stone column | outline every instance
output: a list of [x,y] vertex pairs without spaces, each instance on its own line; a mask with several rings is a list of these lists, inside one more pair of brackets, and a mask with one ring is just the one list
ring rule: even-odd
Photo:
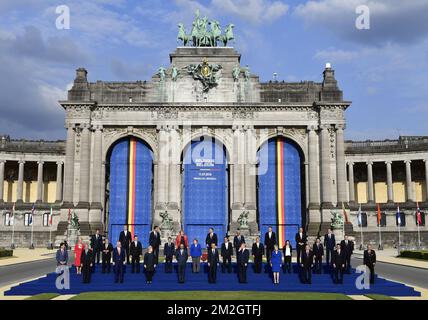
[[5,162],[7,161],[3,160],[0,160],[0,203],[4,202],[4,180]]
[[244,202],[243,191],[244,187],[243,174],[243,162],[241,157],[241,153],[243,153],[243,148],[241,137],[241,130],[242,130],[241,126],[235,126],[233,129],[233,145],[234,143],[233,152],[233,179],[234,183],[232,187],[233,189],[233,201],[232,208],[237,210],[241,209]]
[[169,200],[168,198],[169,205],[169,209],[178,210],[180,206],[181,192],[180,169],[180,151],[181,147],[180,138],[177,125],[170,128],[169,137],[170,160],[169,163],[169,185],[168,183],[169,191]]
[[346,175],[345,149],[344,137],[344,133],[345,125],[336,125],[336,161],[337,183],[337,198],[338,206],[341,206],[342,204],[347,202]]
[[426,159],[424,160],[425,166],[425,176],[426,192],[426,201],[428,204],[428,159]]
[[354,204],[355,202],[355,192],[354,173],[354,164],[353,162],[349,162],[348,165],[348,170],[349,188],[349,199],[350,203]]
[[18,178],[17,193],[16,202],[18,203],[22,203],[23,201],[23,190],[24,172],[24,167],[25,161],[21,160],[18,161],[19,167]]
[[157,173],[158,173],[157,180],[158,181],[157,186],[157,202],[156,209],[161,210],[165,210],[168,200],[168,151],[167,147],[168,139],[168,135],[165,126],[158,126],[158,133],[159,149],[158,156],[159,154]]
[[253,126],[246,130],[246,158],[245,164],[246,168],[245,183],[245,208],[248,210],[255,210],[256,208],[256,165],[256,142],[257,142]]
[[331,181],[330,144],[330,140],[329,133],[330,125],[322,125],[321,128],[321,177],[322,183],[321,181],[322,187],[322,208],[329,209],[333,207],[332,202],[332,188],[331,190],[332,185]]
[[318,173],[319,163],[319,159],[318,155],[319,143],[315,125],[308,127],[308,156],[309,194],[309,208],[319,209],[320,205],[319,172]]
[[79,197],[78,208],[89,208],[89,200],[90,170],[90,153],[91,145],[89,125],[85,124],[81,126],[81,132],[80,136],[81,140],[80,153],[80,167],[79,190]]
[[37,203],[41,203],[43,199],[43,168],[44,162],[42,161],[38,161],[38,166],[37,185],[37,196],[36,201]]
[[66,208],[73,207],[74,180],[75,150],[75,129],[74,125],[68,125],[67,128],[66,153],[65,157],[64,170],[64,177],[63,200],[63,206]]
[[368,180],[367,184],[368,194],[368,203],[372,204],[375,202],[374,195],[373,173],[373,162],[369,161],[367,163],[367,174]]
[[57,164],[57,168],[56,185],[56,203],[60,203],[62,200],[63,192],[62,187],[62,170],[63,162],[61,161],[59,161],[55,164]]
[[103,130],[102,126],[96,126],[93,134],[94,142],[93,160],[92,185],[92,194],[91,209],[102,209],[102,165],[103,167],[102,158],[102,130]]
[[411,161],[409,160],[405,160],[406,170],[406,187],[407,197],[406,202],[412,201],[413,202],[415,201],[414,197],[412,181],[411,166]]
[[387,180],[387,199],[389,203],[393,203],[394,201],[393,192],[393,188],[392,169],[392,161],[386,161]]

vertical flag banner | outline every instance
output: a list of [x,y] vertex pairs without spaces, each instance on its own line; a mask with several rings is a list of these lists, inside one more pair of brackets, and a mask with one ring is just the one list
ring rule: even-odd
[[401,226],[401,215],[399,205],[397,205],[397,215],[396,213],[397,224],[400,228]]
[[382,217],[380,208],[380,204],[377,204],[377,219],[378,225],[380,228],[381,224],[381,217]]
[[358,217],[357,215],[358,220],[358,224],[361,228],[362,226],[362,216],[361,207],[361,203],[358,210]]
[[68,224],[72,223],[71,222],[71,208],[69,208],[68,213]]
[[52,207],[50,207],[49,222],[48,221],[49,226],[52,226],[53,212],[53,211]]
[[349,222],[345,207],[343,201],[342,204],[342,211],[344,218],[344,220],[345,224],[349,224]]
[[136,190],[136,154],[137,142],[135,138],[131,138],[129,143],[129,159],[128,178],[129,176],[128,183],[128,202],[127,219],[128,229],[132,236],[134,236],[135,230],[135,208],[136,200],[135,202]]
[[284,194],[284,157],[283,159],[284,151],[284,142],[282,139],[278,139],[277,142],[277,194],[278,200],[277,198],[278,204],[277,208],[278,228],[278,243],[280,247],[285,243],[285,217]]
[[421,226],[422,224],[422,218],[418,202],[417,203],[417,209],[416,214],[417,222],[418,226]]
[[10,225],[12,225],[13,227],[14,223],[14,216],[15,208],[15,204],[14,202],[10,216],[10,220],[9,221]]
[[33,223],[33,218],[35,210],[35,205],[34,202],[31,210],[31,213],[29,217],[29,225],[31,225],[32,227]]

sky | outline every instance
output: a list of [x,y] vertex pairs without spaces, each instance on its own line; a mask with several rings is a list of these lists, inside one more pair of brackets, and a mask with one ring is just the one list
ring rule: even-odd
[[[201,10],[201,14],[220,21],[223,27],[229,23],[235,23],[235,42],[231,44],[242,54],[241,64],[250,66],[252,72],[260,76],[261,81],[270,81],[276,72],[280,81],[322,81],[322,73],[327,62],[331,63],[345,99],[353,102],[346,114],[347,119],[346,138],[356,140],[396,139],[400,135],[428,135],[428,0],[198,0],[0,0],[0,134],[7,134],[14,138],[57,140],[65,138],[64,111],[57,101],[66,98],[78,67],[86,67],[89,80],[120,81],[149,80],[160,66],[169,66],[169,54],[177,47],[177,23],[184,22],[189,32],[196,8]],[[356,8],[364,4],[370,11],[370,29],[356,29]],[[70,29],[58,29],[56,7],[66,5],[70,11]]]

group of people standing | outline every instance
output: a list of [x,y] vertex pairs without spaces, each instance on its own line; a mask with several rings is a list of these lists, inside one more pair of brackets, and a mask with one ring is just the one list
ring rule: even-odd
[[[232,273],[232,256],[236,257],[238,279],[240,283],[247,283],[247,270],[251,255],[254,265],[254,273],[261,273],[263,268],[263,257],[267,258],[265,272],[272,272],[274,284],[279,284],[280,273],[293,273],[292,258],[294,249],[287,239],[281,250],[275,233],[270,226],[264,237],[264,245],[258,236],[249,251],[247,247],[244,236],[238,230],[232,241],[226,235],[222,244],[218,248],[218,237],[213,228],[210,228],[205,240],[204,250],[196,238],[189,245],[189,239],[182,229],[176,237],[174,242],[170,236],[163,247],[165,261],[163,270],[167,273],[172,273],[174,257],[177,263],[178,283],[184,283],[187,261],[191,256],[192,272],[199,273],[201,269],[201,260],[206,260],[208,269],[208,283],[217,283],[217,268],[221,263],[221,272]],[[107,238],[103,239],[98,229],[90,239],[90,243],[83,243],[80,238],[74,249],[74,262],[78,274],[82,274],[83,283],[89,283],[96,264],[102,263],[102,273],[110,273],[113,265],[116,283],[123,283],[125,268],[126,264],[131,265],[131,273],[141,273],[141,257],[147,284],[152,283],[154,274],[159,264],[159,255],[161,244],[161,236],[159,227],[155,226],[149,236],[149,244],[143,256],[143,247],[137,235],[132,236],[125,224],[114,249]],[[301,281],[306,284],[312,284],[312,273],[323,273],[323,257],[326,256],[326,265],[332,276],[335,283],[343,284],[343,275],[351,271],[351,259],[354,249],[354,243],[346,235],[341,242],[337,243],[333,232],[330,228],[324,238],[324,244],[319,237],[311,247],[308,242],[305,230],[301,227],[295,236],[296,248],[296,258],[300,273]],[[374,284],[374,269],[376,262],[376,255],[370,244],[364,254],[364,263],[370,271],[370,282]],[[57,252],[57,265],[67,264],[68,256],[64,243]]]

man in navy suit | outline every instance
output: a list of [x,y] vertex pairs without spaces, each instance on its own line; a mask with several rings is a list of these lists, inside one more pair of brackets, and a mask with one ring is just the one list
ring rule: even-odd
[[123,275],[126,262],[126,255],[125,251],[122,247],[120,241],[117,242],[117,246],[113,251],[113,263],[115,274],[115,283],[119,283],[117,282],[123,283]]
[[132,237],[130,231],[129,233],[127,225],[124,225],[119,237],[119,241],[121,242],[121,247],[126,253],[126,261],[128,265],[130,262],[129,258],[130,256],[130,246],[132,241]]
[[334,269],[334,282],[337,283],[343,284],[343,275],[345,267],[346,261],[346,251],[341,248],[340,244],[337,244],[336,250],[334,252],[332,260],[332,264]]
[[219,261],[219,253],[214,243],[211,244],[211,249],[208,249],[208,258],[207,263],[208,261],[209,275],[209,283],[216,283],[217,269],[217,268]]
[[174,253],[175,255],[175,246],[173,242],[171,237],[168,237],[168,241],[164,246],[165,266],[165,273],[172,273],[173,267],[173,262],[172,264]]
[[332,259],[336,244],[335,236],[331,229],[328,229],[328,231],[326,235],[324,237],[324,245],[326,252],[326,262],[327,266],[331,266],[330,259],[331,257],[331,261],[334,259]]
[[278,244],[279,245],[277,242],[276,235],[271,226],[268,227],[268,232],[265,233],[265,236],[264,243],[266,251],[264,252],[266,253],[267,265],[270,265],[270,260],[272,252],[274,248],[274,245]]
[[138,241],[138,236],[134,234],[134,241],[131,243],[130,248],[130,254],[132,258],[131,263],[132,261],[132,271],[130,272],[134,273],[136,270],[136,273],[140,273],[140,257],[142,254],[142,245],[140,241]]
[[95,261],[98,265],[100,262],[100,257],[103,244],[103,240],[99,229],[96,229],[96,231],[94,235],[92,235],[90,241],[91,247],[93,251],[93,255],[94,263]]
[[232,243],[229,242],[229,238],[225,236],[224,241],[224,242],[221,247],[221,255],[223,260],[222,267],[222,273],[226,273],[225,272],[227,268],[228,273],[232,273],[232,266],[231,261],[233,253]]
[[209,232],[206,237],[206,247],[207,249],[211,248],[211,244],[214,243],[217,247],[218,243],[218,239],[217,234],[214,233],[214,229],[211,227],[210,229],[209,227]]
[[152,246],[154,254],[156,258],[156,264],[158,264],[159,258],[159,250],[161,243],[161,237],[160,230],[159,226],[154,226],[154,228],[152,232],[150,233],[149,238],[149,245]]
[[185,248],[183,244],[181,244],[179,249],[176,252],[176,258],[178,266],[178,269],[179,283],[184,283],[185,279],[185,271],[187,263],[188,257],[187,249]]
[[240,248],[242,243],[245,243],[245,239],[243,235],[242,236],[240,230],[237,230],[236,235],[234,238],[234,246],[236,253],[237,254]]
[[249,251],[246,247],[246,243],[242,243],[237,255],[238,272],[239,282],[242,283],[247,283],[247,270],[249,259]]

